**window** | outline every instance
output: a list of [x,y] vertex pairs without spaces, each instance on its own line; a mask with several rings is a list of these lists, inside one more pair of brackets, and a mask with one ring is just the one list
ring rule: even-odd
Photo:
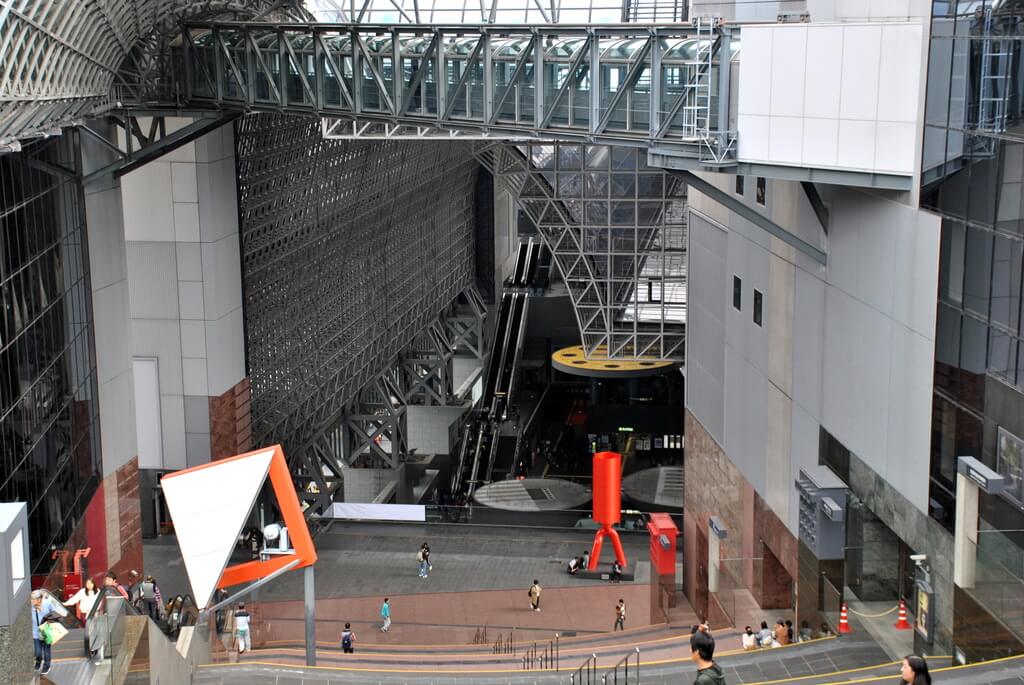
[[744,187],[745,177],[741,175],[737,175],[735,181],[735,193],[739,195],[744,195]]
[[753,319],[754,323],[761,327],[762,323],[762,293],[756,289],[754,290],[753,311]]
[[757,177],[756,186],[756,202],[762,206],[766,206],[766,181],[765,177]]
[[1024,506],[1024,454],[1024,441],[1000,426],[998,432],[997,470],[1005,479],[1007,485],[1002,495],[1020,506]]
[[741,311],[742,293],[742,282],[740,278],[734,275],[733,280],[733,306],[737,311]]

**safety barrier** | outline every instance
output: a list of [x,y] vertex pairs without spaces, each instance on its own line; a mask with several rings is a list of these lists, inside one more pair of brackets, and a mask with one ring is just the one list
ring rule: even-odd
[[556,633],[553,639],[545,646],[541,649],[535,641],[522,657],[522,670],[543,669],[549,669],[554,668],[557,672],[559,669],[560,653],[559,644],[559,634]]

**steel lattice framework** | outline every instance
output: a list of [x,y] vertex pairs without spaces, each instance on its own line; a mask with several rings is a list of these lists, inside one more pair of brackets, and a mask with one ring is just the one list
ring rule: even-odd
[[132,92],[142,83],[155,86],[165,65],[159,63],[167,38],[176,34],[179,21],[186,18],[271,19],[282,21],[303,21],[312,17],[299,3],[268,0],[47,0],[0,0],[0,147],[16,147],[18,139],[56,133],[62,128],[117,107],[117,94]]
[[335,141],[321,139],[318,121],[306,118],[263,115],[246,117],[236,126],[248,361],[252,387],[254,437],[259,442],[282,442],[291,454],[301,454],[343,415],[346,406],[371,379],[394,367],[403,348],[434,321],[474,281],[474,186],[479,166],[467,144],[399,141]]
[[476,154],[495,175],[503,178],[516,194],[518,202],[540,231],[570,292],[586,355],[621,359],[683,359],[686,312],[686,186],[672,174],[648,166],[635,148],[568,144],[531,144],[477,143]]

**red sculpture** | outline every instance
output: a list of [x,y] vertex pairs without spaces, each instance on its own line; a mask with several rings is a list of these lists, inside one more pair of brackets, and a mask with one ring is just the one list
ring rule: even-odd
[[619,536],[612,526],[621,521],[621,481],[622,459],[620,453],[608,452],[600,452],[593,455],[593,518],[600,526],[596,533],[587,569],[593,571],[598,569],[604,537],[608,536],[611,540],[619,564],[625,569],[627,561]]

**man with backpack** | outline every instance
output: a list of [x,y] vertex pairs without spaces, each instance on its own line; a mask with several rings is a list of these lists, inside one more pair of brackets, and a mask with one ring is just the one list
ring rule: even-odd
[[152,575],[147,575],[143,581],[139,586],[139,594],[143,609],[153,621],[158,621],[162,612],[162,596],[159,588]]
[[355,638],[349,622],[346,622],[343,630],[341,634],[341,647],[344,653],[350,654],[354,653],[354,642]]

